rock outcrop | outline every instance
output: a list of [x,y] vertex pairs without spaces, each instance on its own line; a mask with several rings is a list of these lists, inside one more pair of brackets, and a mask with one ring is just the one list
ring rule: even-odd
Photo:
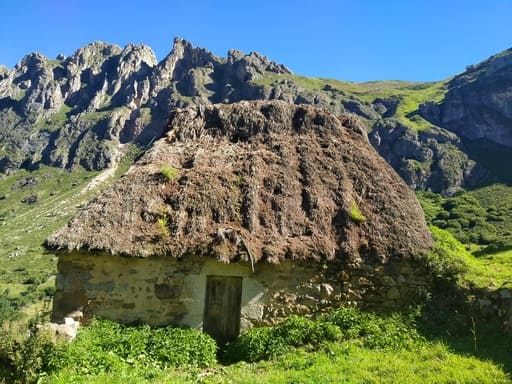
[[500,145],[512,146],[512,48],[492,57],[477,65],[469,66],[465,72],[455,77],[447,83],[448,90],[443,100],[439,103],[430,102],[421,106],[420,112],[426,119],[455,133],[460,136],[470,140],[485,139]]
[[416,190],[430,190],[450,195],[454,193],[461,187],[470,188],[476,186],[481,180],[487,176],[488,172],[465,154],[459,137],[455,134],[441,128],[433,126],[429,130],[416,131],[396,121],[390,120],[377,123],[369,135],[370,142],[399,174],[410,187]]
[[6,67],[0,68],[0,141],[3,146],[0,150],[0,172],[8,172],[20,167],[31,168],[43,164],[71,168],[80,165],[87,169],[101,169],[107,167],[115,158],[119,145],[128,142],[143,144],[150,142],[162,134],[168,116],[172,109],[192,105],[210,104],[219,101],[231,102],[240,100],[262,98],[259,88],[251,85],[251,81],[267,72],[278,73],[290,73],[289,69],[255,53],[245,55],[231,50],[228,60],[221,59],[204,49],[194,47],[188,42],[176,37],[171,53],[158,64],[153,50],[146,46],[129,44],[123,49],[115,45],[97,42],[85,46],[68,58],[61,56],[56,60],[50,60],[38,53],[26,55],[11,72]]

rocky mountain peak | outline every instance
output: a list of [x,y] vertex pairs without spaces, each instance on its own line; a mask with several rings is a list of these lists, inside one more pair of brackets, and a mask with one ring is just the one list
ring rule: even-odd
[[18,71],[23,72],[27,72],[28,69],[32,69],[39,66],[47,61],[47,58],[43,55],[42,54],[37,52],[33,52],[33,53],[28,54],[23,57],[22,60],[15,65],[15,70]]
[[231,102],[240,100],[261,98],[259,88],[250,83],[250,79],[269,71],[286,73],[285,67],[275,63],[261,55],[254,53],[227,60],[219,58],[206,49],[194,47],[189,41],[175,37],[171,52],[159,64],[152,49],[144,45],[129,44],[122,48],[116,45],[98,41],[80,48],[69,57],[50,60],[36,52],[24,57],[11,72],[5,68],[0,71],[0,137],[9,137],[9,151],[0,152],[0,171],[4,172],[22,167],[36,167],[40,163],[71,168],[80,165],[88,169],[100,169],[109,165],[115,156],[119,144],[132,141],[146,143],[160,136],[164,129],[167,117],[174,108],[223,101]]
[[72,64],[81,69],[89,68],[96,73],[101,70],[101,66],[107,59],[120,54],[122,50],[119,46],[99,41],[96,41],[78,49],[68,60],[68,63]]
[[10,71],[9,68],[3,65],[0,65],[0,80],[1,80],[7,76]]
[[[370,141],[379,152],[413,188],[449,193],[460,187],[475,185],[485,173],[464,152],[463,138],[482,138],[512,145],[512,50],[506,51],[474,67],[445,84],[448,90],[443,101],[426,103],[408,115],[432,123],[420,131],[407,125],[408,116],[398,120],[397,115],[404,102],[403,96],[377,95],[373,100],[352,91],[350,86],[294,76],[286,66],[279,64],[256,52],[246,53],[231,49],[225,58],[220,58],[205,49],[196,47],[186,40],[176,37],[169,55],[159,62],[151,48],[143,45],[128,44],[124,48],[103,42],[95,42],[81,48],[69,57],[60,56],[55,60],[50,60],[38,53],[27,54],[12,70],[0,66],[0,172],[11,172],[21,167],[29,169],[44,164],[72,169],[79,166],[89,169],[102,169],[114,163],[125,143],[135,143],[145,146],[162,136],[169,115],[174,109],[201,106],[200,110],[214,103],[231,103],[243,100],[281,100],[293,104],[307,104],[327,108],[339,116],[349,112],[360,117],[347,119],[343,122],[362,133],[371,130]],[[450,136],[444,128],[456,133]]]
[[157,64],[157,59],[155,54],[153,50],[148,46],[140,44],[141,45],[137,45],[129,43],[124,48],[120,54],[121,56],[121,61],[127,63],[132,63],[137,65],[132,65],[134,68],[140,65],[136,63],[144,63],[149,67],[155,67]]
[[252,52],[247,55],[238,50],[233,49],[228,51],[227,65],[229,73],[233,75],[238,81],[243,82],[252,81],[263,75],[266,71],[283,74],[293,74],[285,65],[279,64],[269,60],[268,58],[256,52]]
[[437,125],[445,127],[466,139],[471,140],[484,139],[499,145],[512,146],[512,48],[496,55],[474,66],[469,66],[465,72],[455,77],[447,83],[448,90],[443,100],[438,103],[426,103],[419,108],[423,117]]

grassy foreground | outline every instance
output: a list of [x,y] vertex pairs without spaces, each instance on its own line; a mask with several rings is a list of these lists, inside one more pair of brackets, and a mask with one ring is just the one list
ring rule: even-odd
[[[469,330],[460,324],[436,324],[444,329],[450,329],[461,343],[455,346],[427,331],[428,316],[420,313],[380,315],[360,311],[353,308],[340,308],[330,313],[311,319],[292,317],[274,326],[253,329],[242,335],[224,350],[216,352],[215,342],[208,336],[192,329],[162,328],[151,329],[147,326],[126,326],[103,320],[96,320],[89,327],[83,328],[73,343],[55,343],[42,331],[25,339],[14,331],[0,333],[0,370],[6,383],[174,383],[487,383],[511,383],[512,347],[491,327]],[[503,355],[486,354],[486,344],[495,344],[494,351],[502,349]],[[10,375],[4,368],[11,363]]]
[[123,384],[128,382],[147,383],[277,383],[302,383],[306,384],[317,383],[409,383],[413,384],[422,383],[508,383],[512,382],[500,367],[485,361],[451,352],[443,344],[423,345],[414,350],[389,351],[385,350],[371,350],[355,345],[325,344],[319,352],[309,352],[298,350],[291,352],[274,361],[263,361],[256,363],[241,362],[227,367],[218,365],[209,368],[201,369],[195,367],[148,372],[143,373],[130,369],[87,376],[77,376],[69,372],[62,372],[40,381],[44,383],[98,383]]

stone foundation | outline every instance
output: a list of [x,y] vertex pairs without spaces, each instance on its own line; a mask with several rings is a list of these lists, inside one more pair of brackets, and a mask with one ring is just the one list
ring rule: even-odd
[[203,319],[207,276],[242,276],[241,330],[257,325],[270,324],[291,314],[308,315],[325,311],[341,305],[354,305],[379,309],[397,309],[419,301],[428,288],[428,275],[422,267],[413,261],[403,261],[385,264],[373,265],[333,261],[328,263],[288,261],[276,265],[262,262],[254,265],[254,272],[250,264],[241,262],[226,264],[204,257],[187,257],[182,261],[170,257],[132,258],[82,252],[76,252],[59,256],[53,312],[54,319],[61,319],[73,311],[83,310],[85,320],[93,316],[102,317],[126,323],[146,323],[152,325],[183,325],[200,329]]
[[497,290],[483,289],[475,290],[466,296],[466,300],[472,307],[476,313],[485,318],[498,320],[503,326],[504,330],[512,331],[512,289],[508,288],[501,288]]

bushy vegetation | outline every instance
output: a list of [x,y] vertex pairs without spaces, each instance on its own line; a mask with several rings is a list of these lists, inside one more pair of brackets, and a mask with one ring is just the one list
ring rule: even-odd
[[429,192],[422,192],[418,193],[427,221],[433,224],[431,231],[436,242],[433,250],[426,259],[429,265],[441,281],[455,281],[461,286],[469,286],[492,289],[497,287],[506,288],[512,287],[512,221],[512,195],[508,186],[500,184],[497,184],[468,192],[462,191],[454,196],[448,198]]
[[96,320],[93,324],[82,330],[74,342],[59,347],[54,355],[50,366],[54,370],[64,370],[68,373],[83,374],[94,374],[131,368],[136,369],[145,369],[173,367],[192,365],[201,366],[208,366],[216,362],[216,343],[211,337],[196,330],[167,327],[153,329],[146,325],[136,326],[127,326],[105,320]]
[[37,381],[41,373],[49,370],[49,364],[54,353],[55,349],[55,345],[49,333],[44,331],[37,331],[33,328],[27,328],[23,323],[15,322],[5,322],[1,324],[0,333],[0,376],[1,382],[20,384],[29,384]]
[[437,279],[437,284],[447,285],[455,283],[459,287],[493,288],[497,287],[504,288],[512,288],[512,250],[506,250],[486,254],[481,251],[477,251],[477,256],[469,252],[464,244],[457,240],[451,232],[433,226],[429,226],[434,239],[434,247],[428,254],[424,256],[424,260],[427,266]]
[[234,342],[228,345],[225,355],[225,359],[230,362],[243,360],[250,362],[273,359],[287,352],[293,347],[308,346],[312,348],[316,348],[323,342],[340,340],[342,335],[340,329],[333,324],[326,321],[315,321],[303,317],[293,316],[273,327],[268,326],[264,327],[254,328],[243,334]]
[[374,313],[360,311],[355,308],[345,307],[341,307],[321,317],[321,320],[335,325],[341,330],[344,340],[356,340],[361,345],[367,348],[374,349],[407,349],[425,341],[415,329],[415,315],[413,312],[408,316],[396,313],[389,315],[378,315]]
[[326,342],[346,341],[354,342],[366,348],[375,349],[389,348],[394,349],[410,348],[423,340],[414,327],[414,320],[398,314],[387,316],[379,316],[373,313],[363,312],[355,308],[341,307],[315,319],[293,316],[272,327],[266,327],[254,328],[243,334],[234,342],[228,345],[225,355],[226,360],[231,362],[243,360],[249,362],[274,359],[288,352],[293,348],[305,346],[310,350],[317,350]]
[[[252,329],[230,344],[221,356],[223,362],[239,362],[223,367],[216,360],[216,345],[210,338],[194,331],[170,328],[152,329],[146,326],[129,327],[106,321],[97,321],[82,330],[76,341],[70,344],[55,343],[48,333],[39,331],[18,321],[31,303],[47,299],[52,296],[56,257],[44,253],[42,243],[47,235],[68,219],[77,207],[76,202],[84,202],[91,194],[80,195],[82,189],[95,174],[82,171],[75,173],[43,168],[33,172],[19,171],[0,180],[0,235],[5,259],[0,268],[0,321],[3,325],[0,335],[0,382],[25,383],[96,383],[157,382],[167,383],[190,382],[362,382],[483,382],[511,382],[504,372],[512,372],[512,351],[502,331],[488,326],[480,320],[453,310],[448,314],[446,305],[422,315],[430,325],[430,330],[416,317],[396,314],[385,316],[362,312],[353,308],[342,308],[314,319],[292,317],[275,326]],[[512,237],[512,195],[508,186],[496,185],[448,197],[422,192],[420,196],[427,220],[445,228],[430,227],[436,243],[433,250],[424,259],[439,281],[459,287],[512,287],[512,252],[509,248]],[[36,194],[37,198],[33,205],[22,201]]]
[[428,268],[438,280],[449,282],[454,282],[458,280],[464,272],[468,271],[467,259],[472,257],[462,244],[450,232],[430,225],[430,230],[434,240],[434,245],[431,251],[425,257],[425,261]]
[[429,192],[419,192],[418,196],[423,206],[427,221],[439,228],[445,229],[452,233],[457,239],[463,243],[468,244],[490,245],[498,241],[498,231],[495,223],[505,220],[503,213],[497,210],[496,207],[483,207],[478,199],[471,193],[463,191],[452,197],[445,198],[440,195]]
[[76,339],[71,343],[55,340],[45,331],[29,330],[5,325],[0,332],[0,369],[6,381],[14,383],[28,383],[35,382],[40,378],[51,374],[55,378],[98,375],[106,373],[118,373],[128,370],[138,371],[140,375],[150,378],[154,373],[168,368],[188,366],[206,367],[215,363],[217,347],[215,341],[207,335],[195,330],[168,327],[151,329],[148,325],[128,326],[105,320],[97,320],[85,328],[81,329]]
[[477,198],[480,204],[488,213],[488,220],[495,226],[496,230],[497,240],[489,245],[489,251],[508,249],[512,248],[512,193],[510,185],[496,184],[485,187],[469,192]]
[[[343,307],[313,319],[293,316],[272,327],[254,328],[243,334],[224,351],[223,361],[231,364],[222,366],[216,362],[216,344],[210,337],[195,330],[166,327],[153,329],[146,325],[128,326],[104,320],[96,320],[90,325],[81,329],[77,338],[72,343],[56,342],[45,331],[27,332],[26,328],[4,326],[0,334],[0,373],[6,383],[124,383],[128,382],[147,383],[237,382],[308,383],[312,382],[333,383],[343,382],[352,383],[368,382],[407,383],[435,382],[440,383],[506,383],[510,381],[503,369],[491,362],[452,352],[444,343],[429,340],[420,334],[417,323],[423,315],[418,309],[407,315],[399,314],[380,315],[361,311],[355,308]],[[459,339],[467,340],[462,331],[470,331],[457,323],[449,326],[457,330]],[[510,357],[510,350],[500,357],[505,360]]]
[[5,323],[3,322],[19,319],[21,315],[19,304],[14,300],[10,300],[7,296],[8,292],[4,291],[0,296],[0,324]]

